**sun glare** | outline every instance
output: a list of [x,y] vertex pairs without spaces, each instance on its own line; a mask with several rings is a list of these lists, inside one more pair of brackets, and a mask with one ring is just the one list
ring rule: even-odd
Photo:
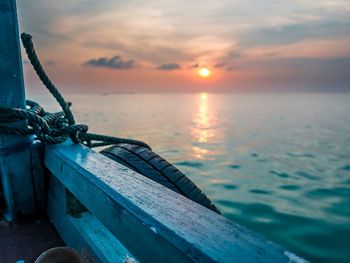
[[198,72],[199,76],[205,78],[210,76],[211,72],[208,68],[200,68]]

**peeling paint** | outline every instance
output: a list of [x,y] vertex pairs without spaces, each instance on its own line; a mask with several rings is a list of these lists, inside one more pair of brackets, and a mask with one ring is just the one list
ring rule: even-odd
[[149,228],[155,233],[157,234],[157,229],[154,227]]
[[299,257],[293,253],[289,252],[290,251],[285,251],[284,254],[286,256],[289,258],[289,263],[306,263],[310,261],[303,260],[305,259]]
[[132,258],[127,255],[126,254],[124,261],[123,259],[123,263],[136,263],[137,261],[133,258]]

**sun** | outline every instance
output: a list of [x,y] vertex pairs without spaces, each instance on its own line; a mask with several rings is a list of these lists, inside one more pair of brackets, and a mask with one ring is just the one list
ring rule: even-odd
[[198,72],[199,76],[203,78],[206,78],[210,76],[211,72],[208,68],[200,68]]

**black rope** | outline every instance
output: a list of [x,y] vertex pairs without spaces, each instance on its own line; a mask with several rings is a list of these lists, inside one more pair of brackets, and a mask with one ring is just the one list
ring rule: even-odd
[[[23,32],[21,38],[29,60],[43,84],[53,96],[60,106],[63,111],[51,113],[45,111],[38,103],[28,100],[26,102],[26,109],[3,107],[0,106],[0,134],[21,135],[36,135],[43,143],[52,144],[58,144],[63,142],[69,138],[75,143],[82,143],[90,147],[106,146],[121,143],[125,143],[137,145],[151,149],[149,145],[141,141],[96,134],[88,133],[88,126],[83,124],[76,124],[73,113],[70,108],[71,104],[65,100],[59,91],[51,81],[42,66],[36,54],[32,40],[32,36]],[[19,122],[20,121],[27,121],[27,127],[23,128],[13,127],[8,127],[8,124]]]
[[21,36],[22,42],[27,54],[28,58],[36,72],[38,76],[44,85],[55,98],[60,105],[65,115],[68,120],[69,124],[75,124],[74,116],[73,115],[64,99],[58,90],[51,81],[46,73],[43,68],[36,54],[32,40],[32,36],[28,34],[22,32]]

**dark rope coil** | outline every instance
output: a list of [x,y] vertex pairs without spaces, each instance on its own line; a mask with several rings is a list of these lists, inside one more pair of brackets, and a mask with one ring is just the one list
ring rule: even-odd
[[[21,36],[23,45],[25,49],[29,59],[39,78],[61,107],[62,111],[51,113],[45,111],[38,103],[28,100],[26,102],[26,109],[3,107],[0,106],[0,134],[21,135],[36,135],[43,143],[52,144],[58,144],[63,142],[69,138],[75,143],[82,143],[90,147],[104,146],[121,143],[125,143],[137,145],[151,149],[149,145],[141,141],[96,134],[88,133],[88,126],[83,124],[76,124],[73,113],[70,109],[71,103],[65,101],[65,100],[59,91],[51,81],[42,66],[36,54],[32,40],[32,36],[23,32]],[[27,128],[9,127],[6,124],[19,122],[20,121],[27,121]]]

